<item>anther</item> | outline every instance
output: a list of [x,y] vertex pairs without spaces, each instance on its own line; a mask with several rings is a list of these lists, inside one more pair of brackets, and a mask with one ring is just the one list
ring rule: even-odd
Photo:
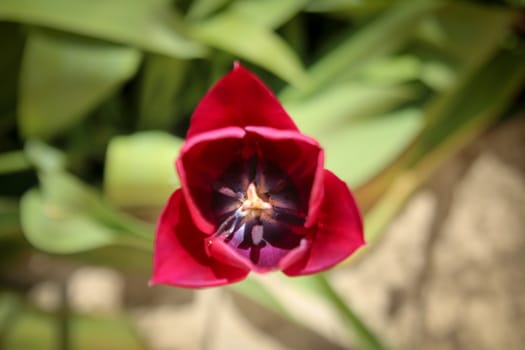
[[251,230],[251,235],[252,241],[254,245],[259,245],[263,240],[263,225],[254,225]]

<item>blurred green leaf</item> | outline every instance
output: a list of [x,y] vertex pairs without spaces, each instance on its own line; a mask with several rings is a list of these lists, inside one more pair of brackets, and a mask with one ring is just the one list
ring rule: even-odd
[[31,168],[31,165],[23,151],[11,151],[13,152],[0,153],[0,174],[16,172],[26,170]]
[[286,109],[304,133],[318,138],[327,133],[341,130],[341,128],[351,128],[356,120],[386,112],[398,105],[414,98],[419,91],[413,86],[406,85],[392,86],[378,86],[357,82],[335,84],[305,101],[285,104]]
[[40,170],[49,172],[52,171],[59,171],[64,169],[66,165],[66,158],[64,154],[56,149],[51,147],[44,143],[40,141],[36,140],[29,140],[26,144],[24,150],[25,154],[32,164]]
[[12,23],[4,23],[0,22],[0,53],[0,75],[3,79],[0,79],[0,133],[6,131],[10,126],[15,125],[14,120],[16,105],[17,84],[20,61],[23,49],[24,39],[23,32],[18,24]]
[[[99,316],[71,315],[70,337],[72,349],[79,350],[95,349],[100,350],[137,350],[142,349],[139,339],[123,316]],[[41,350],[53,350],[58,349],[57,320],[55,315],[37,310],[28,305],[24,305],[21,309],[16,321],[10,328],[5,340],[5,349],[16,350],[36,349]]]
[[340,316],[345,322],[352,333],[356,336],[359,349],[366,350],[385,350],[386,348],[382,343],[365,324],[344,301],[331,285],[323,274],[317,274],[310,277],[314,280],[316,285],[314,288],[321,293],[321,294],[325,299],[330,301],[333,306],[338,312]]
[[24,350],[29,349],[50,350],[54,350],[58,348],[58,343],[56,337],[56,327],[51,316],[42,314],[34,315],[24,312],[18,316],[15,324],[11,328],[6,337],[5,348],[11,350]]
[[20,81],[19,114],[19,125],[23,134],[27,137],[44,138],[56,135],[80,120],[94,107],[134,74],[140,62],[140,54],[137,50],[101,42],[44,31],[33,30],[29,32],[23,60]]
[[14,233],[20,231],[19,209],[19,205],[18,200],[0,197],[0,240],[6,236],[10,236]]
[[266,286],[257,279],[250,276],[248,278],[241,282],[229,286],[229,288],[238,293],[256,302],[262,306],[274,311],[290,320],[291,316],[286,309],[286,308],[274,295]]
[[177,94],[181,87],[187,72],[187,61],[176,59],[170,57],[155,55],[148,55],[145,63],[141,87],[139,105],[139,118],[138,129],[170,129],[176,119],[178,101],[176,100]]
[[520,90],[525,82],[525,47],[521,46],[520,48],[512,51],[501,51],[485,66],[478,71],[473,72],[454,89],[449,91],[433,100],[426,110],[429,122],[415,148],[413,161],[420,160],[424,155],[445,141],[450,141],[464,133],[477,133],[485,127],[498,116],[511,100]]
[[118,244],[135,246],[139,248],[149,249],[153,238],[153,228],[121,213],[110,207],[99,199],[95,193],[73,177],[64,173],[53,172],[41,174],[42,190],[31,190],[22,197],[20,210],[22,227],[27,239],[36,247],[49,252],[60,253],[72,253],[96,248],[114,243]]
[[191,20],[197,20],[205,18],[212,14],[234,0],[193,0],[191,4],[187,14],[187,18]]
[[[347,75],[349,71],[357,72],[373,59],[396,50],[412,36],[419,21],[440,6],[440,2],[428,0],[419,0],[410,2],[404,2],[394,5],[379,16],[372,22],[346,38],[336,47],[324,56],[309,69],[307,73],[310,84],[306,93],[313,93],[323,86],[336,80],[344,71]],[[279,95],[283,101],[304,97],[304,93],[293,88],[289,87]]]
[[21,203],[21,217],[23,229],[26,237],[31,244],[40,249],[54,253],[72,253],[95,248],[117,242],[117,236],[115,232],[95,220],[78,208],[71,209],[62,203],[55,200],[46,198],[46,196],[37,190],[33,190],[23,195]]
[[5,349],[7,336],[13,325],[16,321],[21,307],[21,301],[19,296],[13,293],[5,292],[2,291],[0,294],[0,348]]
[[391,86],[393,84],[397,84],[418,79],[421,73],[422,68],[422,63],[420,59],[414,55],[408,54],[404,54],[400,55],[388,56],[374,60],[368,64],[357,74],[356,79],[358,81],[363,81],[363,83],[371,83]]
[[241,17],[233,13],[225,13],[192,25],[192,33],[196,38],[213,47],[223,50],[259,65],[299,88],[305,86],[306,78],[300,60],[283,39],[271,30],[248,18]]
[[108,147],[106,161],[104,182],[106,195],[111,201],[119,206],[130,208],[137,207],[151,207],[158,208],[162,207],[174,189],[178,187],[178,180],[176,176],[174,164],[175,159],[184,141],[165,132],[155,131],[137,133],[129,136],[121,136],[113,138]]
[[20,22],[34,24],[125,44],[158,53],[181,58],[190,58],[202,56],[205,52],[200,45],[184,37],[175,27],[173,12],[167,0],[114,0],[92,1],[50,0],[1,0],[0,5],[0,20]]
[[377,117],[364,119],[354,123],[349,123],[347,127],[335,132],[321,135],[319,140],[326,150],[326,167],[348,182],[351,187],[356,187],[368,180],[396,158],[410,144],[423,128],[423,120],[421,111],[414,108],[409,108]]
[[[405,202],[444,161],[449,158],[478,136],[505,111],[509,103],[522,89],[525,79],[525,48],[521,46],[512,51],[504,51],[499,53],[490,61],[488,65],[470,75],[469,79],[465,79],[458,88],[437,98],[431,105],[428,111],[431,122],[423,131],[418,142],[411,149],[411,161],[408,169],[397,177],[392,185],[382,197],[378,204],[366,215],[365,226],[366,236],[368,243],[380,237],[384,229]],[[495,85],[499,89],[492,89]]]
[[396,2],[400,2],[397,0],[369,0],[365,1],[347,0],[312,0],[307,8],[308,11],[315,12],[332,12],[336,14],[368,15],[376,12]]
[[304,291],[308,293],[316,295],[329,303],[345,323],[349,330],[356,338],[356,343],[359,345],[357,349],[370,350],[380,350],[386,348],[379,339],[346,303],[332,286],[326,276],[326,274],[321,273],[313,275],[300,277],[288,281],[290,286]]
[[[386,349],[379,339],[368,328],[334,290],[326,279],[322,275],[317,275],[292,278],[280,275],[255,275],[250,277],[245,281],[230,287],[237,292],[287,318],[333,340],[342,345],[349,345],[346,339],[334,339],[341,335],[342,330],[344,335],[351,334],[351,343],[358,345],[357,349],[372,350]],[[318,320],[323,320],[322,325]]]
[[503,7],[487,6],[478,3],[460,2],[451,1],[423,20],[418,33],[419,37],[452,56],[460,58],[464,64],[475,67],[486,60],[487,56],[490,56],[496,47],[501,46],[504,38],[508,33],[514,17],[514,12]]
[[140,350],[144,349],[143,345],[140,338],[134,331],[129,321],[126,317],[119,315],[97,316],[79,315],[75,315],[72,319],[71,338],[72,336],[72,348],[76,350],[90,350],[94,349],[101,350]]
[[[116,244],[132,246],[142,249],[150,249],[153,237],[153,230],[152,226],[122,213],[103,201],[95,191],[73,176],[66,173],[61,169],[53,168],[41,168],[39,174],[41,188],[32,190],[24,194],[20,203],[21,221],[22,227],[27,239],[36,247],[46,251],[57,253],[72,253],[96,248],[114,243]],[[44,159],[46,151],[56,156],[58,151],[48,147],[39,147],[38,150]]]
[[245,18],[251,22],[254,22],[263,27],[274,29],[278,28],[298,13],[310,0],[288,0],[284,1],[280,0],[237,0],[232,4],[228,10],[237,15],[238,17]]
[[455,82],[458,74],[457,70],[453,68],[450,64],[439,60],[430,60],[422,64],[421,70],[419,78],[428,86],[438,92],[442,92],[449,88],[451,88]]

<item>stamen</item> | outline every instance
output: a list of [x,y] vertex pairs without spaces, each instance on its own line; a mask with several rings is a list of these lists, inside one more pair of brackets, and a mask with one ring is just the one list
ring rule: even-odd
[[239,196],[235,191],[230,188],[226,187],[220,187],[217,191],[222,194],[229,197],[234,198],[238,198]]
[[242,217],[238,211],[235,211],[233,214],[226,218],[218,228],[214,234],[214,236],[219,236],[224,233],[226,233],[228,238],[232,233],[234,233],[238,227],[239,224]]
[[241,200],[243,198],[243,194],[239,192],[234,191],[233,189],[219,182],[220,183],[216,182],[212,184],[212,186],[213,190],[225,196]]
[[263,225],[254,225],[252,228],[251,232],[251,236],[253,244],[257,246],[258,245],[263,241]]

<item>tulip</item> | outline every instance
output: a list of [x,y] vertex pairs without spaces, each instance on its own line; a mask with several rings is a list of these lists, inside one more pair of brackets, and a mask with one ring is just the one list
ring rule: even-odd
[[186,140],[176,161],[176,166],[182,186],[171,195],[159,218],[155,240],[152,283],[194,288],[224,285],[242,280],[252,271],[260,273],[278,270],[291,277],[316,273],[332,267],[346,258],[364,243],[362,219],[355,201],[347,185],[331,172],[324,168],[324,151],[316,140],[301,133],[274,95],[253,73],[236,63],[232,71],[222,78],[201,100],[192,116]]

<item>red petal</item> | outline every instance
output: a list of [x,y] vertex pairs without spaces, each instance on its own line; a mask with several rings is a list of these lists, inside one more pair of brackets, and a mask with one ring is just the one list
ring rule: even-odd
[[194,225],[180,189],[173,193],[160,217],[157,228],[154,253],[152,284],[167,284],[175,286],[197,288],[222,285],[232,283],[244,279],[250,271],[222,263],[208,256],[205,251],[206,236]]
[[298,130],[295,124],[283,108],[280,103],[270,90],[254,75],[236,62],[232,71],[215,84],[200,102],[192,116],[190,127],[187,134],[187,138],[191,138],[197,134],[221,128],[233,126],[243,127],[251,125],[265,126],[280,129]]
[[200,134],[188,140],[184,145],[177,160],[176,165],[179,175],[186,202],[190,210],[193,220],[199,229],[204,232],[210,234],[214,232],[215,228],[214,226],[205,215],[212,211],[210,198],[212,197],[212,190],[211,183],[216,180],[218,176],[224,172],[225,168],[229,166],[232,160],[240,157],[240,151],[242,148],[242,139],[246,133],[243,129],[236,127],[229,127]]
[[309,252],[298,261],[283,270],[285,274],[292,276],[310,274],[318,272],[329,268],[343,260],[365,243],[363,233],[362,219],[354,199],[346,184],[328,170],[325,170],[324,181],[324,198],[320,210],[316,226],[312,228],[317,231],[312,235],[311,247]]

